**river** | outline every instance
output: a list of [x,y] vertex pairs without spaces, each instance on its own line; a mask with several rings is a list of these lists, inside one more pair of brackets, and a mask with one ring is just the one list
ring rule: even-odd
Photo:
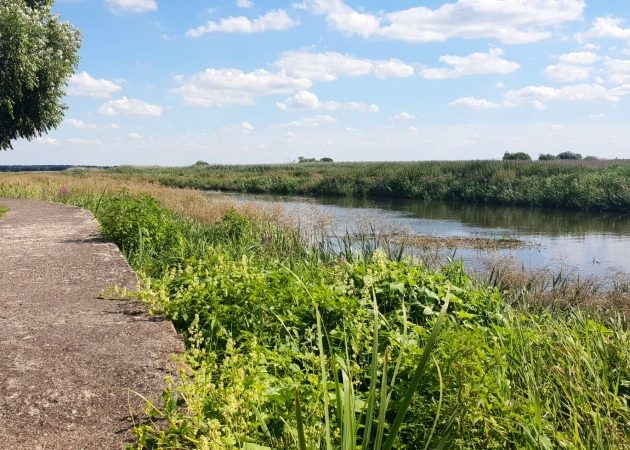
[[617,272],[630,273],[630,214],[602,213],[491,205],[456,204],[442,202],[410,200],[385,200],[342,198],[320,198],[221,193],[238,202],[258,202],[262,207],[281,204],[288,213],[306,222],[318,217],[331,217],[335,219],[336,233],[342,233],[347,229],[353,230],[358,222],[373,221],[377,223],[389,223],[407,227],[417,234],[447,237],[515,238],[532,244],[521,248],[502,250],[486,250],[458,249],[455,255],[468,265],[477,266],[482,261],[499,256],[513,258],[528,270],[547,269],[555,273],[605,278]]

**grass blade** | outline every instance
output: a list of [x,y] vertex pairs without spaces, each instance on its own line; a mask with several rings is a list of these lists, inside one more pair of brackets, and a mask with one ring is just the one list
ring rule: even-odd
[[431,353],[435,347],[440,330],[444,322],[449,303],[447,299],[443,305],[435,325],[423,352],[413,377],[400,404],[398,412],[392,425],[389,432],[388,437],[383,447],[383,450],[388,450],[392,448],[403,421],[412,398],[420,382]]

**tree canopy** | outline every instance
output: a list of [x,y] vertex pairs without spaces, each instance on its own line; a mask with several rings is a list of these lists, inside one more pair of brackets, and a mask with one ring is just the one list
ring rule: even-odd
[[30,140],[41,135],[58,126],[62,121],[66,105],[62,102],[67,79],[72,75],[78,64],[81,39],[80,32],[70,24],[61,20],[59,16],[52,13],[53,0],[0,0],[0,150],[12,149],[12,141],[21,138]]

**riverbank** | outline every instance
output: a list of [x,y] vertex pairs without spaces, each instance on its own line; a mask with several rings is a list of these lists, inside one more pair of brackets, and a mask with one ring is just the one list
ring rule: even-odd
[[529,308],[527,302],[512,307],[508,287],[472,280],[460,264],[452,263],[434,270],[415,260],[393,260],[380,250],[368,254],[336,253],[329,247],[308,246],[294,229],[286,226],[272,212],[228,203],[212,204],[200,193],[133,181],[121,192],[120,179],[81,174],[76,177],[19,178],[14,184],[0,177],[0,191],[26,196],[44,196],[90,208],[96,215],[106,236],[118,244],[136,270],[143,274],[143,288],[137,293],[154,311],[171,318],[188,345],[179,380],[164,395],[165,403],[149,408],[157,422],[137,426],[137,448],[327,448],[361,445],[366,448],[441,446],[445,448],[623,448],[630,445],[630,352],[630,336],[622,320],[566,307],[561,309]]
[[415,199],[530,206],[582,210],[630,212],[630,162],[623,160],[604,161],[480,161],[432,162],[338,163],[308,163],[273,165],[222,166],[218,165],[199,165],[183,168],[146,168],[120,167],[107,171],[123,177],[139,178],[175,187],[255,193],[395,199]]

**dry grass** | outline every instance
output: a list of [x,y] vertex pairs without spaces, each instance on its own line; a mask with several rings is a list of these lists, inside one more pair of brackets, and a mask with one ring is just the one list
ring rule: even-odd
[[65,197],[89,195],[96,193],[109,194],[126,191],[133,195],[146,194],[155,198],[164,206],[185,217],[190,218],[204,224],[211,224],[219,222],[228,210],[234,209],[253,219],[268,219],[283,220],[283,209],[280,204],[278,207],[268,206],[263,208],[259,205],[248,203],[238,203],[225,196],[213,196],[211,201],[203,192],[196,190],[165,187],[156,183],[119,177],[100,173],[69,172],[56,174],[49,173],[41,174],[26,173],[14,174],[0,174],[0,197],[25,197],[51,201],[64,201]]
[[610,315],[622,314],[627,317],[630,313],[630,274],[621,272],[611,273],[609,277],[600,278],[575,275],[570,270],[553,272],[547,268],[543,268],[536,270],[527,270],[516,260],[508,256],[503,256],[488,259],[480,270],[474,275],[484,283],[492,285],[504,292],[505,299],[510,303],[517,306],[536,309],[540,308],[563,309],[576,307],[585,310]]

